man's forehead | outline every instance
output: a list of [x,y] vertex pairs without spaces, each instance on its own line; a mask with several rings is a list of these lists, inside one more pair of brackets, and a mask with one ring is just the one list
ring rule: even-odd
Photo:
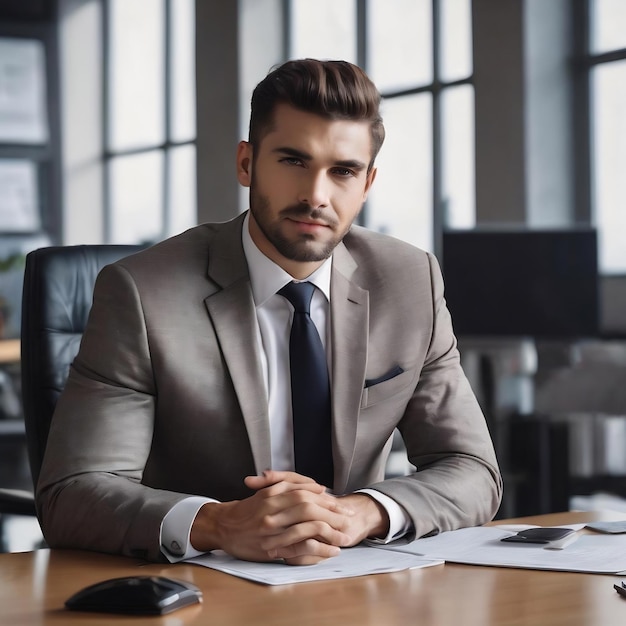
[[273,122],[263,137],[262,142],[266,142],[274,147],[278,145],[287,145],[293,148],[305,150],[307,145],[313,146],[319,143],[326,146],[333,145],[337,150],[358,151],[364,150],[368,155],[371,149],[370,125],[366,120],[332,119],[313,113],[297,109],[289,105],[280,103],[275,109]]

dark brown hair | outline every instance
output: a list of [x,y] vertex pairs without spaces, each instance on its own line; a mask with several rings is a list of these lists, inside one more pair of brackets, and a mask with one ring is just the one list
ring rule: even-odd
[[277,104],[284,103],[300,110],[316,114],[329,119],[340,119],[369,122],[372,148],[372,154],[369,166],[371,168],[385,137],[384,127],[379,111],[381,96],[374,84],[360,67],[344,61],[323,61],[312,59],[301,59],[288,61],[274,69],[257,85],[252,94],[249,134],[249,141],[254,146],[258,144],[265,134],[271,131],[274,122],[273,115]]

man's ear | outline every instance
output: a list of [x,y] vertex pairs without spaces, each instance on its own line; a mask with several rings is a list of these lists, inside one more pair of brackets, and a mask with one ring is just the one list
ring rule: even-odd
[[237,148],[237,155],[236,159],[237,169],[237,177],[239,182],[242,186],[249,187],[251,183],[252,155],[253,149],[252,144],[246,141],[240,141]]

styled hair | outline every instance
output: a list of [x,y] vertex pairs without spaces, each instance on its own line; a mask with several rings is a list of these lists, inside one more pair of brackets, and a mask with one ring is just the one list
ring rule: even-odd
[[255,88],[252,95],[249,140],[255,147],[273,127],[275,107],[282,102],[302,111],[313,113],[331,120],[369,121],[372,153],[369,168],[371,168],[384,140],[385,134],[383,123],[379,111],[381,97],[375,85],[362,69],[348,62],[335,60],[322,61],[314,59],[289,60],[272,70]]

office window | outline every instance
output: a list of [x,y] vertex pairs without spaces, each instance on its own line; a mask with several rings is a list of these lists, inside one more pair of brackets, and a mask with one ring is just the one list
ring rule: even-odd
[[[57,237],[59,204],[58,183],[59,162],[58,157],[58,119],[52,111],[52,104],[57,93],[56,75],[51,73],[56,66],[55,57],[56,46],[46,29],[22,25],[18,27],[7,20],[0,25],[0,233],[31,233],[45,231],[52,239]],[[7,254],[0,248],[0,262],[4,260]]]
[[327,59],[341,59],[356,63],[356,25],[354,17],[356,12],[356,0],[350,0],[301,0],[290,3],[289,25],[291,46],[290,57],[295,58],[309,57]]
[[[354,59],[350,52],[355,48],[356,62],[367,71],[379,88],[383,97],[382,110],[387,136],[377,161],[379,172],[361,219],[365,226],[392,235],[431,251],[436,251],[443,227],[472,227],[475,223],[474,158],[474,97],[472,78],[471,0],[358,0],[350,2],[319,3],[314,0],[290,0],[289,6],[288,58],[307,57]],[[331,15],[341,5],[341,21],[331,22]],[[347,35],[339,48],[337,28]],[[351,14],[352,28],[348,24],[348,10]]]
[[590,21],[588,66],[590,70],[590,103],[592,210],[599,235],[599,263],[601,272],[605,274],[622,274],[626,272],[626,248],[623,243],[626,230],[626,210],[624,206],[626,195],[626,104],[626,3],[620,0],[590,0]]
[[106,237],[108,242],[128,244],[157,241],[196,224],[195,149],[195,0],[105,0],[105,147],[106,183],[105,187]]
[[385,144],[377,160],[378,174],[369,196],[364,224],[375,230],[398,237],[426,249],[432,249],[433,215],[431,207],[433,198],[432,181],[433,164],[432,151],[432,96],[427,93],[418,93],[399,98],[391,98],[383,101],[382,111],[386,132]]

